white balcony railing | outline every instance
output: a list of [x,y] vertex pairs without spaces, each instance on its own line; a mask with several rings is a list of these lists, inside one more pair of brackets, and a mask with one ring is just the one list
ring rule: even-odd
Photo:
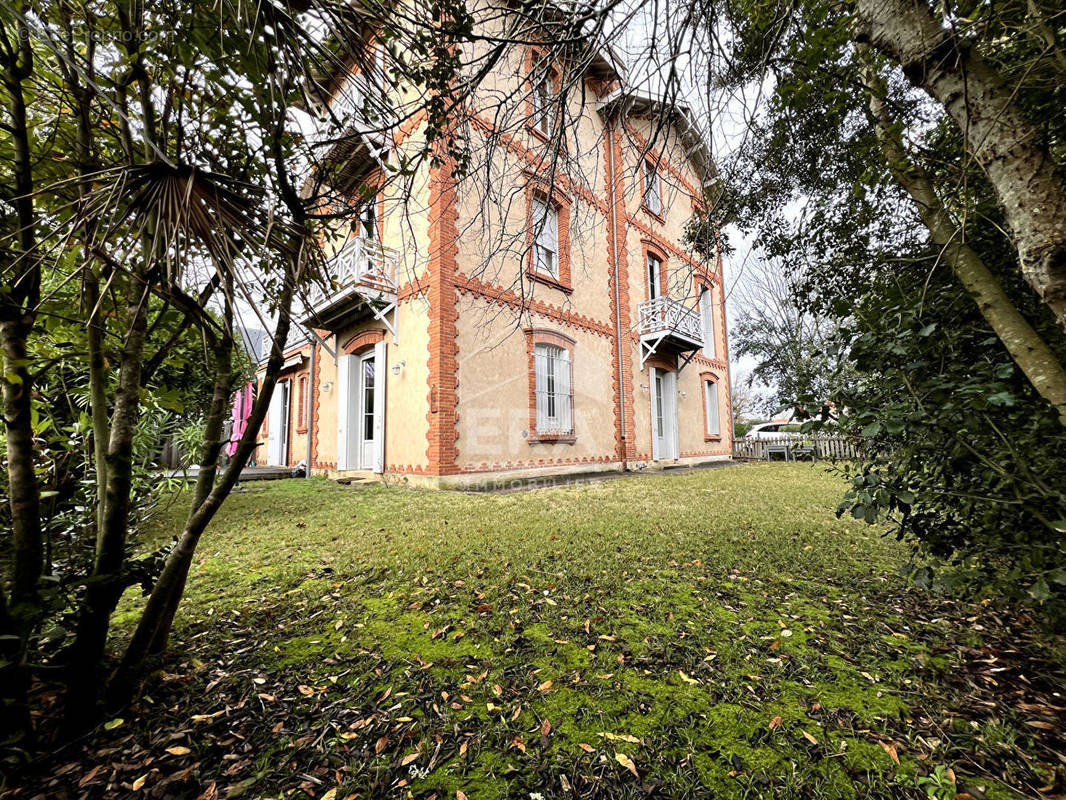
[[668,297],[661,297],[639,304],[639,331],[642,339],[656,338],[671,335],[676,335],[690,341],[697,347],[701,347],[703,343],[703,336],[701,318],[697,311],[688,307],[683,303]]
[[385,132],[395,123],[394,114],[388,102],[382,95],[380,87],[375,87],[362,75],[354,74],[347,78],[330,101],[327,108],[323,108],[315,122],[315,141],[328,146],[356,135],[361,136],[376,147],[381,147],[385,139]]
[[311,306],[316,312],[332,308],[356,295],[368,300],[386,304],[395,303],[397,292],[397,274],[399,258],[397,251],[383,246],[378,242],[361,237],[356,237],[347,241],[328,263],[330,287],[315,286],[310,297]]

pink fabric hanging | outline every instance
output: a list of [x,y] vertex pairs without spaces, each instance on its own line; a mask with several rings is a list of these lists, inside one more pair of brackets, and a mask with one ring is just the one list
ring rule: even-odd
[[226,449],[227,455],[232,458],[237,450],[238,444],[246,429],[253,402],[254,383],[249,383],[236,393],[232,409],[232,429],[230,439]]

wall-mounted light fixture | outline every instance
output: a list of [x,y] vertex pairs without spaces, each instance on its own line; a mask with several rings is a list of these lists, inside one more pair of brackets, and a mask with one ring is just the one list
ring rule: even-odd
[[330,392],[333,386],[333,382],[326,382],[321,385],[321,390],[324,394]]
[[402,369],[406,366],[406,360],[402,360],[392,365],[392,371],[394,375],[399,375]]

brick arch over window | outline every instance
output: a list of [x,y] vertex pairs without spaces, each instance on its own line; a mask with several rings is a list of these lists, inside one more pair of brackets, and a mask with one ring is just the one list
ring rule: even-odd
[[669,356],[655,355],[648,358],[645,362],[645,369],[653,367],[658,370],[669,372],[673,372],[677,371],[677,360],[676,356]]
[[348,355],[361,353],[380,342],[384,341],[385,335],[384,330],[368,330],[356,334],[347,340],[341,349],[343,353]]
[[[574,363],[576,341],[568,336],[550,329],[529,328],[524,331],[526,337],[528,378],[529,424],[527,439],[530,445],[542,442],[572,444],[576,442],[576,412],[573,401],[574,393],[573,387]],[[537,431],[537,420],[536,349],[538,345],[549,345],[557,347],[567,352],[570,365],[569,383],[571,426],[570,431]]]
[[642,259],[642,281],[644,288],[644,296],[646,300],[650,299],[649,284],[649,257],[656,257],[659,261],[658,285],[660,298],[668,295],[668,283],[669,261],[665,250],[650,239],[641,239]]

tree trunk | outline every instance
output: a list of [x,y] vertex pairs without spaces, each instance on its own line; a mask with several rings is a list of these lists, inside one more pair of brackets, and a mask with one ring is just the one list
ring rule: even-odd
[[87,316],[87,336],[89,363],[90,406],[93,438],[94,458],[97,486],[97,507],[96,511],[97,533],[96,552],[103,548],[104,520],[106,505],[108,418],[107,378],[106,363],[103,350],[103,324],[102,315],[97,307],[100,299],[99,286],[99,277],[94,271],[91,264],[86,267],[83,293]]
[[[200,537],[238,480],[242,469],[250,457],[284,361],[283,348],[291,326],[291,311],[295,282],[295,268],[286,275],[279,302],[279,318],[274,335],[274,342],[261,388],[236,451],[218,484],[212,488],[214,469],[212,461],[211,482],[198,479],[195,501],[181,535],[152,591],[126,652],[110,683],[110,701],[117,706],[127,700],[148,656],[160,653],[165,646],[178,607],[182,598],[188,574]],[[210,438],[220,439],[222,421],[220,416],[217,430]],[[219,440],[214,448],[216,458],[221,444]],[[219,396],[219,384],[216,380],[215,399]]]
[[34,326],[40,295],[40,266],[37,251],[36,218],[32,151],[23,83],[33,75],[33,51],[23,9],[14,22],[17,47],[2,52],[2,81],[14,182],[10,203],[15,207],[18,229],[7,241],[0,270],[0,347],[3,353],[2,397],[5,431],[12,546],[10,585],[10,602],[0,586],[0,698],[3,709],[0,731],[12,737],[32,742],[33,730],[28,708],[29,681],[26,666],[26,638],[40,618],[42,609],[38,583],[42,572],[44,551],[40,513],[40,494],[35,468],[35,449],[32,425],[32,379],[28,366],[27,340]]
[[122,354],[106,459],[107,469],[106,505],[103,530],[100,536],[94,564],[80,609],[75,641],[68,666],[67,691],[64,724],[67,734],[76,734],[95,723],[104,675],[102,669],[111,616],[125,587],[122,572],[124,566],[133,476],[133,443],[140,406],[141,374],[148,323],[148,287],[141,270],[139,274],[131,275],[128,300],[130,314],[125,346]]
[[925,170],[908,158],[898,129],[884,104],[884,86],[871,66],[866,66],[864,75],[869,91],[869,104],[877,129],[878,138],[888,166],[898,184],[910,195],[933,241],[942,248],[942,255],[962,284],[975,300],[982,315],[1037,392],[1055,408],[1062,423],[1066,427],[1066,372],[1048,345],[1013,304],[997,278],[988,268],[977,253],[965,243],[963,231],[954,222],[942,204]]
[[1018,253],[1023,275],[1066,329],[1066,185],[1061,168],[1053,160],[1039,128],[1028,120],[1015,98],[1015,93],[967,40],[961,38],[935,18],[926,0],[855,0],[856,41],[869,43],[901,68],[912,84],[938,101],[959,127],[972,154],[986,172],[1004,210]]
[[8,747],[24,747],[33,741],[33,728],[29,705],[30,678],[26,663],[25,633],[9,612],[6,596],[2,583],[0,583],[0,710],[0,740]]

